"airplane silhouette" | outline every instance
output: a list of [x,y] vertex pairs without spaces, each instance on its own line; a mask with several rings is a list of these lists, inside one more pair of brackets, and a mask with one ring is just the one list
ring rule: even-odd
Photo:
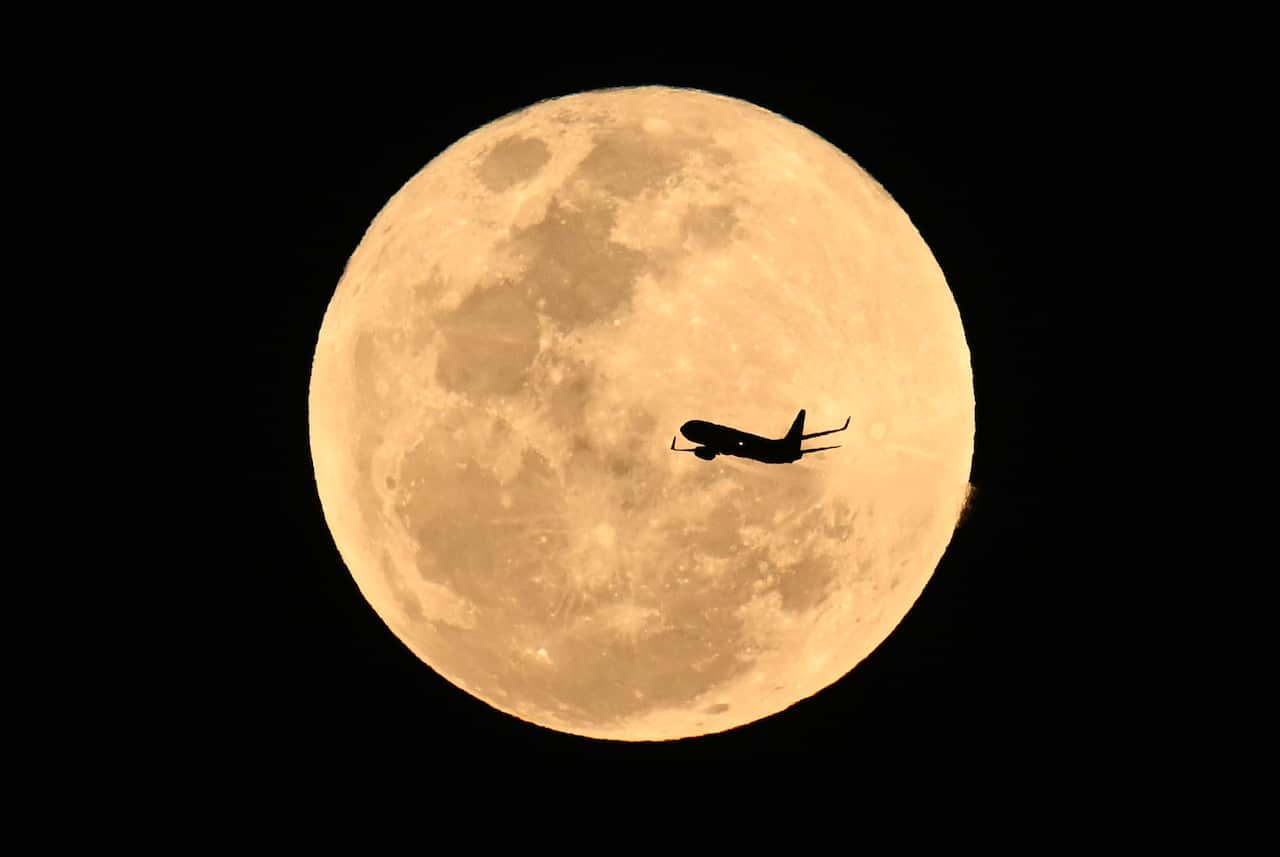
[[784,438],[769,439],[728,427],[699,420],[688,421],[681,426],[680,431],[688,441],[703,445],[686,449],[677,449],[675,435],[672,440],[671,449],[678,452],[693,452],[698,458],[710,461],[720,454],[747,458],[764,463],[778,464],[795,462],[805,454],[837,448],[839,445],[800,450],[801,441],[846,430],[851,418],[847,418],[842,428],[808,434],[803,434],[805,410],[801,409]]

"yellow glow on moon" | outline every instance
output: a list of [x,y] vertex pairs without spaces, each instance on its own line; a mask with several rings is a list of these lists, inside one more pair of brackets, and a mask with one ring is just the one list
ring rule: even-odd
[[[927,246],[897,203],[851,159],[803,127],[746,102],[693,90],[647,87],[585,93],[539,103],[472,132],[434,159],[385,205],[351,258],[323,320],[310,383],[310,434],[317,484],[330,531],[361,592],[404,644],[450,682],[504,712],[567,733],[623,740],[671,739],[725,730],[780,711],[840,679],[886,638],[919,596],[950,540],[965,497],[974,440],[974,400],[969,355],[957,307]],[[808,410],[807,432],[836,427],[853,415],[841,448],[783,466],[672,453],[667,447],[682,422],[699,418],[770,436],[782,436],[800,407]]]

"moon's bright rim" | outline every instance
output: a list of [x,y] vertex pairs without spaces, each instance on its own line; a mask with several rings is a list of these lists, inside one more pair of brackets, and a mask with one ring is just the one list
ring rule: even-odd
[[[321,327],[310,391],[310,429],[317,484],[335,542],[364,595],[406,646],[450,681],[505,712],[564,732],[628,740],[668,739],[723,730],[779,711],[842,677],[889,634],[919,595],[945,549],[963,503],[973,448],[974,404],[968,352],[955,303],[925,242],[890,196],[849,158],[801,126],[743,101],[691,90],[649,87],[586,93],[541,103],[486,125],[449,148],[406,184],[379,213],[347,266]],[[671,454],[666,447],[677,425],[694,417],[779,435],[803,406],[812,432],[854,418],[841,449],[780,467]]]

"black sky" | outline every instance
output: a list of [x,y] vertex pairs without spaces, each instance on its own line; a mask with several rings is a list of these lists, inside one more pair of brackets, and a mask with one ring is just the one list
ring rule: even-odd
[[[221,239],[242,275],[227,296],[236,328],[229,379],[244,407],[233,416],[229,554],[213,585],[227,612],[206,685],[219,736],[250,752],[312,747],[404,758],[409,767],[443,757],[732,758],[798,754],[852,761],[869,753],[962,752],[1010,758],[1060,753],[1092,713],[1081,706],[1093,664],[1068,657],[1061,597],[1077,585],[1073,530],[1087,525],[1062,519],[1062,486],[1080,480],[1082,464],[1071,450],[1080,393],[1069,372],[1065,326],[1091,296],[1070,271],[1072,250],[1082,238],[1077,215],[1107,118],[1093,111],[1087,91],[1055,68],[1019,57],[982,61],[961,57],[934,66],[914,60],[876,73],[838,60],[724,55],[696,60],[660,49],[645,55],[513,64],[466,75],[444,59],[398,64],[392,73],[371,63],[308,62],[240,73],[205,90],[219,118],[205,129],[222,164],[212,174],[229,213]],[[973,503],[925,594],[890,638],[846,679],[782,714],[718,736],[659,745],[611,744],[554,733],[503,715],[449,685],[406,650],[362,599],[329,537],[312,477],[305,411],[310,362],[321,319],[348,257],[385,201],[432,157],[468,131],[538,100],[599,87],[652,83],[697,87],[749,100],[806,126],[849,154],[883,184],[913,219],[946,274],[960,310],[972,354],[977,410]]]

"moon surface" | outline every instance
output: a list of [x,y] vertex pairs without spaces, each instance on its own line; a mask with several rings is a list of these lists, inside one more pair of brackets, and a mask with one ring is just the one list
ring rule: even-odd
[[[518,718],[568,733],[617,740],[666,740],[722,731],[779,712],[840,679],[887,637],[921,593],[950,541],[966,495],[976,425],[969,353],[956,304],[925,241],[889,194],[845,154],[800,125],[747,102],[695,90],[647,87],[589,92],[542,102],[481,127],[441,153],[386,203],[350,259],[322,322],[310,381],[309,426],[317,487],[330,531],[361,592],[403,644],[455,686]],[[698,418],[778,438],[802,407],[809,432],[838,427],[851,414],[849,431],[820,440],[844,445],[782,466],[724,457],[708,462],[667,448],[681,423]]]

